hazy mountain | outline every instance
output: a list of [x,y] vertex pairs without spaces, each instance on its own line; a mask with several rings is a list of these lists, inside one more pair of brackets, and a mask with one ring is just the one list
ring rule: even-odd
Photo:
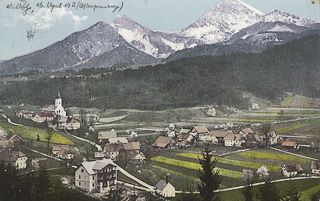
[[[60,70],[72,68],[79,66],[85,67],[86,65],[91,66],[90,62],[94,61],[97,66],[109,67],[117,64],[117,62],[133,64],[142,64],[155,62],[154,58],[136,49],[129,44],[115,31],[107,24],[104,22],[99,22],[85,30],[78,32],[72,34],[63,40],[55,43],[44,49],[0,63],[0,73],[15,73],[30,70]],[[111,57],[109,55],[117,55],[122,59],[106,59]]]

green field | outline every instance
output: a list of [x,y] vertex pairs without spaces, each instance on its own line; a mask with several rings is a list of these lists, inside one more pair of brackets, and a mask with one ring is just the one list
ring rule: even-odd
[[[4,124],[0,124],[0,127],[8,131],[12,130],[11,131],[18,134],[23,138],[34,140],[37,140],[37,136],[39,135],[40,141],[46,142],[47,141],[46,136],[48,135],[47,130],[48,129],[42,129],[31,127],[16,126],[12,125]],[[53,132],[53,135],[50,141],[52,143],[61,144],[74,145],[74,144],[71,140],[56,132]]]
[[291,131],[294,130],[307,126],[307,124],[301,123],[302,124],[297,124],[292,126],[279,129],[276,130],[277,133],[286,133]]
[[[262,163],[256,163],[243,161],[237,160],[228,159],[226,158],[216,157],[218,163],[222,163],[232,165],[244,167],[257,169],[264,165],[265,166],[271,171],[275,171],[276,172],[280,170],[281,168],[281,166],[271,165],[266,165]],[[199,154],[189,153],[181,153],[176,155],[190,158],[198,159],[198,157],[202,157],[203,156]]]
[[235,155],[240,156],[250,159],[251,158],[262,159],[260,160],[267,159],[283,161],[288,161],[306,163],[311,163],[311,160],[292,155],[275,153],[262,152],[252,151],[246,151],[248,152],[244,152],[238,153]]

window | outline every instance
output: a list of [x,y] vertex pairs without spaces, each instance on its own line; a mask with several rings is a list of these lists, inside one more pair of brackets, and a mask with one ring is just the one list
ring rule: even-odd
[[83,171],[85,170],[81,169],[81,173],[85,172]]
[[81,182],[79,182],[79,186],[81,186]]
[[93,181],[94,180],[94,176],[92,176]]
[[81,179],[81,175],[79,175],[79,179]]
[[92,187],[94,187],[94,183],[92,183]]

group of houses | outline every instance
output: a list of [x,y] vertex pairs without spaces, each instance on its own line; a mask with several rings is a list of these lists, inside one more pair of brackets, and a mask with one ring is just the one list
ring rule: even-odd
[[[166,136],[159,136],[157,140],[151,145],[155,148],[165,149],[169,149],[185,147],[189,146],[194,143],[209,143],[217,145],[222,145],[228,147],[240,147],[253,148],[261,146],[261,147],[265,147],[265,135],[263,134],[257,128],[255,132],[251,128],[247,128],[241,129],[235,133],[230,130],[210,130],[205,126],[194,126],[192,130],[181,128],[179,132],[175,131],[174,125],[170,124],[167,130]],[[273,145],[281,143],[282,139],[273,131],[269,131],[268,136],[269,139],[268,142],[269,145]]]
[[24,169],[27,167],[27,163],[26,163],[28,159],[26,155],[23,153],[19,151],[14,150],[14,147],[18,145],[23,143],[23,140],[19,135],[15,134],[10,139],[6,140],[0,140],[0,161],[1,161],[6,165],[12,165],[16,167],[18,169]]
[[104,144],[104,149],[99,152],[95,152],[95,158],[100,158],[107,157],[111,159],[112,160],[116,161],[121,151],[123,151],[131,162],[138,163],[140,163],[145,162],[145,158],[144,154],[140,151],[140,142],[135,142],[133,138],[117,137],[117,135],[116,131],[112,130],[111,131],[107,131],[101,132],[98,133],[98,139],[101,144]]
[[69,145],[53,145],[52,148],[52,153],[56,155],[58,157],[62,159],[66,159],[70,160],[74,158],[74,152],[70,149]]
[[[283,166],[279,171],[282,175],[286,177],[286,178],[298,176],[303,174],[303,169],[300,164],[292,164],[290,165],[283,165]],[[313,160],[311,163],[311,168],[310,166],[311,172],[311,173],[316,175],[320,175],[320,162],[317,160]]]
[[30,119],[34,121],[34,122],[41,123],[46,122],[52,125],[58,129],[66,129],[71,130],[80,128],[80,122],[72,117],[67,115],[62,105],[62,99],[59,92],[55,100],[55,105],[48,105],[44,106],[41,110],[37,112],[25,110],[16,111],[15,114],[16,116],[25,118],[26,119]]

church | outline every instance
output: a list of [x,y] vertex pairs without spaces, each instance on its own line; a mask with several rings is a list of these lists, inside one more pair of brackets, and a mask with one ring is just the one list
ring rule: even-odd
[[47,105],[43,107],[45,108],[42,108],[42,111],[53,112],[56,117],[65,117],[67,116],[65,111],[62,105],[62,99],[60,95],[60,93],[59,91],[55,100],[55,105]]

